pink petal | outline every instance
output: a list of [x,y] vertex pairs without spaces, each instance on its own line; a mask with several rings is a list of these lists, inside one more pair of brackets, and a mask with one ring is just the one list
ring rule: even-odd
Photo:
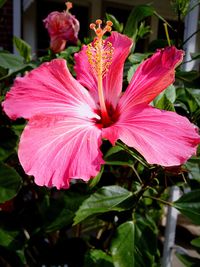
[[71,75],[66,65],[66,61],[61,59],[56,59],[50,62],[45,63],[30,72],[23,78],[20,77],[16,79],[13,86],[6,96],[3,106],[4,110],[10,118],[15,119],[19,117],[23,117],[27,119],[37,114],[48,114],[67,115],[77,113],[77,109],[79,112],[79,116],[84,116],[93,117],[93,111],[96,107],[94,101],[87,90],[80,85]]
[[103,137],[109,139],[113,144],[118,139],[120,139],[129,146],[134,148],[143,155],[146,160],[151,164],[158,164],[164,166],[173,166],[183,164],[190,157],[195,154],[197,146],[200,142],[200,138],[195,127],[185,118],[173,112],[162,111],[148,106],[143,106],[139,105],[131,109],[127,112],[122,113],[117,123],[110,127],[103,129]]
[[180,63],[182,61],[184,52],[182,50],[178,50],[174,47],[168,47],[158,51],[150,58],[144,61],[138,68],[133,76],[129,85],[127,89],[119,102],[126,108],[129,106],[131,106],[144,103],[149,103],[161,92],[174,82],[175,69]]
[[[123,66],[126,59],[130,51],[132,45],[132,41],[127,36],[120,34],[116,32],[112,32],[111,36],[106,39],[105,44],[108,42],[112,43],[114,50],[113,56],[112,58],[112,62],[107,73],[106,74],[103,79],[104,95],[107,102],[112,104],[115,106],[122,89],[123,70]],[[77,76],[78,81],[85,87],[89,89],[94,98],[98,99],[97,90],[97,83],[96,74],[92,70],[90,65],[88,59],[86,52],[87,47],[83,46],[82,50],[79,53],[75,54],[75,69]]]
[[49,187],[56,186],[58,189],[63,188],[68,188],[71,179],[82,179],[86,181],[97,175],[100,169],[102,163],[103,165],[102,154],[99,148],[101,144],[101,130],[96,127],[91,121],[77,118],[71,118],[64,116],[37,116],[31,118],[22,135],[19,147],[19,159],[26,173],[35,177],[35,182],[39,185],[45,185]]

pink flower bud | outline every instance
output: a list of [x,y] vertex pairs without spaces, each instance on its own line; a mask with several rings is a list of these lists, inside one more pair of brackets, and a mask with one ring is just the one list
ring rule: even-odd
[[74,44],[76,44],[78,39],[78,33],[80,28],[79,23],[79,21],[68,11],[59,12],[55,11],[49,14],[46,19],[43,20],[44,24],[48,31],[51,40],[50,43],[50,47],[54,53],[62,52],[65,48],[66,42],[70,42]]

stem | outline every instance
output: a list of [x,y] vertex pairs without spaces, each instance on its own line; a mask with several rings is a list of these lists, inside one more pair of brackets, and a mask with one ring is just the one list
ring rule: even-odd
[[200,31],[200,27],[199,29],[189,36],[182,44],[183,45],[188,41],[196,34]]
[[169,36],[167,25],[167,23],[162,24],[164,25],[165,32],[167,40],[169,46],[171,46],[171,42]]
[[121,147],[127,152],[129,153],[127,154],[129,154],[134,158],[139,161],[142,165],[148,168],[149,168],[149,165],[146,163],[145,163],[143,159],[137,155],[138,156],[133,155],[135,154],[133,153],[124,145],[118,141],[117,140],[116,144]]
[[144,198],[148,198],[159,201],[160,202],[166,205],[172,206],[173,208],[173,206],[172,202],[169,202],[155,197],[151,196],[144,196]]

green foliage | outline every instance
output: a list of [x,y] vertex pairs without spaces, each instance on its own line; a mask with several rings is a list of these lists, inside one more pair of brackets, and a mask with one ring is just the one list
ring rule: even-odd
[[106,20],[108,20],[112,22],[113,24],[113,26],[112,26],[114,30],[119,31],[117,32],[122,32],[123,30],[123,23],[120,23],[116,18],[116,17],[111,14],[106,14]]
[[114,267],[111,256],[110,256],[101,250],[93,249],[86,255],[85,260],[84,267],[95,267],[93,266],[100,267]]
[[[139,25],[140,25],[139,23],[147,17],[152,16],[154,13],[154,9],[152,6],[148,5],[139,5],[134,8],[128,18],[123,33],[135,40],[138,33]],[[144,27],[143,25],[142,27]]]
[[177,209],[183,214],[189,218],[196,224],[200,224],[200,189],[198,190],[192,190],[192,191],[188,193],[183,195],[183,196],[173,203],[173,206]]
[[2,8],[4,4],[5,4],[7,0],[0,0],[0,8]]
[[155,258],[157,254],[156,243],[156,233],[155,229],[150,226],[152,226],[148,219],[140,217],[139,218],[135,217],[134,221],[128,221],[122,224],[118,227],[111,243],[111,253],[113,258],[114,266],[121,267],[137,267],[154,266]]
[[124,210],[123,203],[127,199],[132,196],[132,193],[121,187],[114,185],[116,186],[113,186],[103,187],[98,190],[82,203],[82,204],[76,213],[76,215],[74,219],[74,224],[80,223],[82,221],[91,216],[97,215],[103,213],[111,211],[119,211],[117,212]]
[[21,38],[14,36],[13,39],[14,44],[20,55],[21,56],[23,57],[26,62],[29,62],[31,59],[31,46],[23,40]]
[[15,196],[16,196],[22,184],[22,182],[21,178],[15,170],[15,169],[12,168],[0,162],[0,193],[1,191],[0,198],[0,203],[2,203],[11,199]]

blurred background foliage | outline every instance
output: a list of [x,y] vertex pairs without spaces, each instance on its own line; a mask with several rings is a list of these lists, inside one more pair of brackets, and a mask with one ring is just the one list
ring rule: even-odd
[[[102,149],[106,163],[99,175],[87,184],[80,182],[72,184],[69,190],[59,190],[36,186],[33,177],[27,176],[20,165],[17,154],[17,147],[21,133],[26,122],[22,118],[12,122],[1,109],[0,119],[0,266],[58,266],[81,267],[153,267],[160,266],[163,247],[163,231],[162,219],[164,215],[164,208],[167,204],[176,208],[196,225],[200,225],[200,150],[183,166],[168,168],[150,165],[135,151],[120,142],[113,148],[109,142],[104,141]],[[200,76],[198,71],[185,71],[181,65],[177,70],[175,84],[170,86],[151,103],[157,108],[174,111],[189,118],[190,121],[200,127]],[[76,46],[69,46],[62,52],[58,54],[53,54],[49,51],[42,57],[33,60],[30,46],[20,38],[14,37],[13,42],[20,55],[14,55],[4,50],[0,52],[0,83],[1,100],[3,100],[15,77],[33,69],[42,63],[56,57],[66,59],[69,69],[73,73],[73,54],[81,49],[81,42]],[[141,5],[133,9],[124,26],[113,14],[107,14],[106,19],[112,20],[114,29],[127,35],[134,40],[135,44],[142,38],[146,37],[151,31],[150,27],[145,23],[145,19],[151,16],[158,16],[166,24],[171,27],[156,11],[151,5]],[[124,73],[124,83],[128,84],[138,65],[158,48],[167,46],[167,40],[154,40],[145,53],[135,52],[135,45],[125,64]],[[177,13],[179,25],[188,11],[188,1],[174,0],[171,7]],[[179,258],[185,266],[200,266],[200,259],[179,253]],[[174,185],[178,186],[183,195],[180,199],[174,202],[168,202],[169,190]],[[171,42],[181,49],[184,42],[176,36],[177,30],[173,28],[175,37]],[[200,240],[197,236],[192,242],[194,249],[200,252]],[[200,53],[192,54],[192,60],[196,60],[200,57]],[[85,38],[83,42],[88,43],[91,38]],[[0,1],[1,8],[5,1]]]

